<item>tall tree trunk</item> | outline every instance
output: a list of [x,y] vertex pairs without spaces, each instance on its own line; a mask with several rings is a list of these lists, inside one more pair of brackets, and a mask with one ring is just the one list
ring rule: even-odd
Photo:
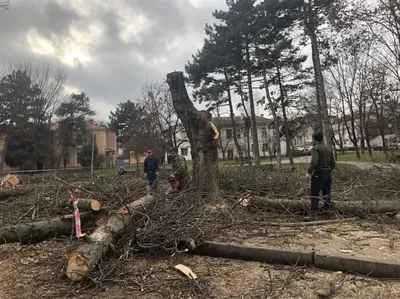
[[211,121],[211,114],[206,111],[198,111],[194,106],[189,97],[185,86],[184,77],[182,72],[175,72],[167,74],[167,80],[171,93],[173,104],[179,118],[184,126],[191,146],[191,150],[193,161],[193,185],[200,194],[219,193],[218,149],[217,144],[214,138],[215,134],[209,122]]
[[255,158],[255,165],[260,165],[260,155],[258,139],[257,128],[256,118],[255,111],[255,107],[252,86],[252,72],[251,67],[250,52],[248,40],[246,40],[246,52],[247,74],[247,80],[249,91],[249,96],[251,117],[251,121],[253,137],[253,147]]
[[4,145],[3,149],[1,153],[0,169],[0,173],[3,172],[4,168],[6,155],[10,141],[10,136],[7,134],[5,137],[4,141]]
[[315,20],[317,16],[312,6],[312,1],[309,1],[308,12],[308,23],[307,30],[311,41],[312,51],[312,58],[313,62],[316,85],[317,97],[317,101],[319,105],[322,112],[318,115],[322,115],[323,123],[323,127],[326,143],[329,148],[333,147],[332,146],[332,138],[330,128],[330,121],[326,96],[324,85],[324,81],[321,64],[317,37],[316,32]]
[[273,116],[274,121],[275,137],[276,146],[277,154],[277,163],[279,170],[281,167],[281,156],[280,135],[280,126],[279,121],[274,104],[270,95],[269,88],[269,86],[266,75],[266,65],[264,57],[262,57],[263,61],[263,80],[267,99]]
[[363,105],[361,104],[359,108],[359,122],[360,122],[359,126],[360,134],[360,142],[361,152],[364,156],[365,152],[365,136],[364,131],[365,115],[365,111]]
[[277,70],[278,80],[280,91],[280,97],[282,112],[283,119],[285,132],[286,147],[287,155],[289,159],[291,166],[294,167],[294,163],[292,151],[291,146],[291,138],[289,130],[287,117],[286,113],[285,92],[282,84],[281,77],[280,68],[278,64],[277,66]]
[[233,108],[232,99],[231,95],[229,82],[227,73],[225,70],[224,73],[226,81],[226,87],[228,98],[228,103],[230,111],[230,115],[233,131],[233,138],[235,146],[238,152],[240,163],[240,165],[243,165],[243,155],[241,147],[238,141],[237,134],[237,128],[235,120],[234,112]]
[[[246,146],[248,154],[247,153],[248,157],[247,158],[249,166],[251,167],[252,165],[251,157],[250,152],[250,141],[249,128],[247,124],[247,121],[245,121],[245,141],[247,141],[247,145]],[[241,87],[241,80],[239,77],[239,91],[243,108],[244,109],[247,120],[251,123],[250,121],[250,117],[247,109],[245,105],[245,103],[242,90]],[[251,124],[250,127],[251,129]]]
[[338,139],[338,144],[340,148],[340,151],[343,155],[344,151],[343,142],[343,137],[341,129],[341,123],[339,119],[338,121],[338,135],[339,141]]

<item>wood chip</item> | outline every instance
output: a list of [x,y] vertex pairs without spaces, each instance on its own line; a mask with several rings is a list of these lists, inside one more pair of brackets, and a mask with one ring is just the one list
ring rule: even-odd
[[182,264],[179,264],[174,267],[174,268],[178,270],[187,276],[191,279],[196,279],[197,277],[197,276],[191,269],[186,266]]

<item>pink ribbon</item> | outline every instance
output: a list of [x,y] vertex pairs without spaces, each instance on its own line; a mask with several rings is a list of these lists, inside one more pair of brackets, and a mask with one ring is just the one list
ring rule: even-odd
[[78,207],[78,203],[79,199],[73,196],[72,192],[70,190],[69,192],[70,196],[73,203],[74,211],[75,224],[76,232],[76,236],[77,238],[81,238],[83,235],[82,236],[81,226],[81,222],[80,215]]
[[2,180],[0,184],[0,189],[4,188],[3,187],[3,184],[7,190],[8,189],[10,188],[10,187],[7,180]]

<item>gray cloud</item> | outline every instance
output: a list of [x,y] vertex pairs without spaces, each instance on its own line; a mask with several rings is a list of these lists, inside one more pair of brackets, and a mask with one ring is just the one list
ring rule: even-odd
[[0,47],[0,60],[4,62],[19,57],[26,59],[45,59],[61,64],[68,74],[68,85],[89,95],[100,120],[107,119],[109,112],[119,102],[134,98],[140,91],[141,86],[150,80],[164,80],[167,72],[177,70],[183,70],[184,65],[191,56],[202,43],[204,36],[204,25],[213,21],[212,12],[225,6],[225,0],[195,1],[203,6],[194,7],[189,0],[117,0],[113,1],[93,0],[12,0],[9,12],[0,13],[0,36],[2,47]]

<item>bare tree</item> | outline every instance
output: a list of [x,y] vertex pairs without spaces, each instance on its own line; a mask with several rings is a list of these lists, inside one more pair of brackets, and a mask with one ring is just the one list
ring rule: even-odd
[[20,59],[4,63],[1,71],[3,75],[11,73],[14,70],[19,70],[26,73],[30,78],[33,84],[38,86],[41,91],[41,96],[45,101],[45,114],[47,118],[46,121],[50,120],[53,116],[59,104],[68,98],[68,94],[65,93],[65,85],[67,77],[65,70],[45,60],[32,62],[27,60]]
[[8,7],[8,6],[10,3],[10,1],[8,0],[4,0],[6,1],[1,1],[0,4],[0,8],[4,10],[2,11],[9,10]]

